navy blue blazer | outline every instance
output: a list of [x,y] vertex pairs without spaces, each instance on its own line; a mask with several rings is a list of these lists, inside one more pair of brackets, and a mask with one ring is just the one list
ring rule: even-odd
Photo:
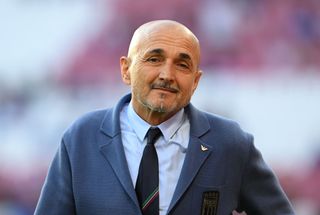
[[[285,215],[294,214],[290,205],[276,178],[273,173],[263,160],[259,151],[254,147],[252,135],[241,130],[237,123],[218,116],[200,111],[190,104],[185,109],[190,121],[190,140],[180,177],[168,210],[169,215],[230,215],[234,209],[246,211],[248,215]],[[131,96],[127,95],[113,108],[89,113],[79,119],[65,132],[60,145],[50,167],[35,211],[35,215],[70,215],[74,214],[93,215],[137,215],[141,214],[126,160],[121,138],[119,115],[124,104],[130,102]]]

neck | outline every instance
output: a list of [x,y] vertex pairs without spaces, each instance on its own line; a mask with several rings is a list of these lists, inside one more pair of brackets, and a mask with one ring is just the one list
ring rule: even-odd
[[141,115],[137,112],[138,115],[147,122],[151,125],[155,126],[158,125],[167,120],[172,116],[174,115],[172,114],[169,115],[168,113],[152,111],[153,110],[149,110],[149,112],[145,112],[143,113],[145,114]]
[[133,108],[137,115],[143,119],[145,121],[151,125],[154,126],[158,125],[172,117],[175,113],[173,113],[158,111],[153,110],[147,107],[138,106],[138,107],[133,104]]

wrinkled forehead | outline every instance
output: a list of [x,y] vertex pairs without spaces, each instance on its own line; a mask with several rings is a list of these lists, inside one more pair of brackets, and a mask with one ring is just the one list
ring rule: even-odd
[[173,21],[156,21],[147,23],[139,27],[135,32],[132,38],[129,48],[128,55],[129,57],[136,54],[143,49],[149,46],[151,46],[156,42],[162,42],[166,44],[170,44],[170,42],[172,46],[180,46],[190,50],[192,54],[196,59],[195,59],[198,63],[200,60],[200,49],[199,42],[195,35],[187,28],[181,24]]

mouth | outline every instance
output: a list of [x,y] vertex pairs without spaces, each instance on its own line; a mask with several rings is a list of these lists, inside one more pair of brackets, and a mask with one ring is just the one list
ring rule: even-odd
[[172,93],[178,93],[178,90],[176,88],[168,87],[153,86],[152,85],[152,89],[159,90]]

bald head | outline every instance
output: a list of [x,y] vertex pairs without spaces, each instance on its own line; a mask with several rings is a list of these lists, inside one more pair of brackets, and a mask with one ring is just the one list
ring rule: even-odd
[[200,60],[200,47],[199,42],[196,36],[185,26],[175,21],[169,20],[156,20],[144,24],[139,27],[134,33],[129,46],[128,53],[128,57],[131,58],[138,53],[141,48],[152,39],[165,35],[167,36],[166,40],[176,41],[183,40],[181,39],[187,40],[192,43],[198,63]]

